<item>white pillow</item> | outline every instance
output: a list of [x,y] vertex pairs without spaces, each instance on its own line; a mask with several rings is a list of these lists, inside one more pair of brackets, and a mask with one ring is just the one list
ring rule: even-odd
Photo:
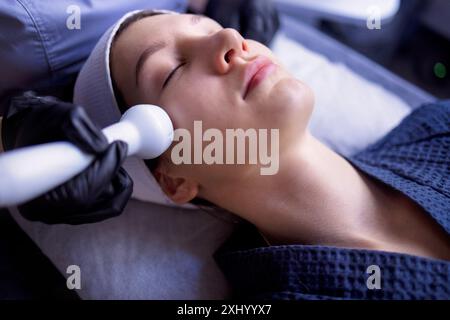
[[[168,207],[131,200],[122,216],[99,223],[80,226],[50,226],[39,223],[32,223],[23,219],[15,211],[13,215],[21,226],[64,275],[68,266],[74,264],[80,266],[82,274],[82,289],[78,291],[80,297],[87,299],[211,299],[228,297],[229,289],[223,276],[213,260],[212,255],[233,229],[233,224],[199,211]],[[362,149],[382,136],[410,112],[409,107],[394,95],[377,85],[367,81],[342,65],[331,63],[322,56],[310,51],[279,33],[274,44],[275,53],[293,74],[309,84],[314,89],[316,96],[316,107],[311,120],[310,129],[315,136],[344,155],[349,155]]]

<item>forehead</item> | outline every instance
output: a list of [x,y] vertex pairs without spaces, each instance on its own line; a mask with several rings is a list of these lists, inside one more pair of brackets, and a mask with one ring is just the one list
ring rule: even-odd
[[118,37],[115,42],[115,47],[119,50],[123,48],[130,52],[132,48],[144,47],[150,41],[155,41],[162,40],[170,42],[171,38],[176,34],[185,32],[196,31],[194,26],[204,21],[208,21],[208,23],[220,26],[217,22],[206,17],[202,18],[200,15],[182,14],[161,14],[143,18],[134,22],[123,31]]
[[111,56],[112,60],[120,60],[120,63],[130,64],[134,63],[138,58],[139,54],[145,50],[150,43],[154,43],[163,42],[168,44],[175,39],[175,35],[190,34],[200,29],[196,25],[202,24],[206,26],[222,27],[218,23],[211,19],[197,15],[185,14],[161,14],[143,18],[130,24],[115,40],[111,49]]
[[150,29],[157,34],[161,32],[169,31],[175,27],[182,25],[184,25],[189,22],[191,15],[183,14],[156,14],[158,15],[148,16],[140,19],[134,22],[125,30],[124,35],[130,36],[130,34],[141,33]]
[[128,49],[125,51],[133,51],[132,48],[138,48],[145,45],[148,41],[157,39],[166,38],[174,30],[179,29],[189,21],[189,15],[181,14],[182,15],[163,14],[146,17],[134,22],[125,29],[115,40],[114,48],[120,49]]

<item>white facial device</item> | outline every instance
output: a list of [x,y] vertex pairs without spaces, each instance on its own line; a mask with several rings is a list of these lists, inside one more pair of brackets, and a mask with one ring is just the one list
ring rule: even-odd
[[[92,155],[85,154],[69,142],[56,142],[17,149],[0,155],[0,207],[14,206],[28,201],[39,196],[69,180],[87,168],[94,159]],[[135,156],[141,159],[155,159],[168,149],[173,141],[174,131],[169,115],[161,108],[153,105],[138,105],[131,108],[124,114],[119,122],[102,130],[110,143],[117,140],[125,141],[128,145],[127,156]]]

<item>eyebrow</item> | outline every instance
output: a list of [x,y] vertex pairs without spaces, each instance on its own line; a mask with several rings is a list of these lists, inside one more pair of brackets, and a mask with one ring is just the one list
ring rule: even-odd
[[[136,86],[139,87],[139,75],[146,60],[155,53],[163,49],[167,46],[167,43],[163,41],[160,41],[149,45],[141,54],[136,64],[135,73],[135,78]],[[201,14],[194,14],[190,19],[190,23],[191,25],[195,25],[199,23],[201,21],[207,17]]]

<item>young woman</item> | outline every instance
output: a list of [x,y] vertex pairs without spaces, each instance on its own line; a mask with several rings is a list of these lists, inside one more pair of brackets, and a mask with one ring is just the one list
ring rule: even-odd
[[[229,165],[186,164],[176,165],[172,162],[170,149],[152,164],[152,171],[163,191],[175,202],[181,204],[200,198],[236,214],[256,226],[269,245],[287,249],[317,246],[321,248],[339,248],[366,249],[376,256],[391,252],[442,260],[450,260],[449,214],[450,210],[449,178],[450,104],[425,106],[414,112],[381,141],[360,154],[348,159],[341,156],[321,143],[308,132],[307,125],[314,106],[314,95],[308,86],[290,75],[267,47],[257,42],[243,39],[237,31],[223,28],[213,20],[195,15],[158,14],[143,11],[128,18],[118,29],[110,46],[109,63],[115,99],[122,112],[132,105],[143,103],[160,105],[168,112],[176,128],[184,128],[193,133],[194,121],[201,120],[204,129],[215,128],[223,132],[230,128],[279,129],[279,171],[273,175],[260,175],[261,164]],[[450,291],[447,282],[445,290]]]

